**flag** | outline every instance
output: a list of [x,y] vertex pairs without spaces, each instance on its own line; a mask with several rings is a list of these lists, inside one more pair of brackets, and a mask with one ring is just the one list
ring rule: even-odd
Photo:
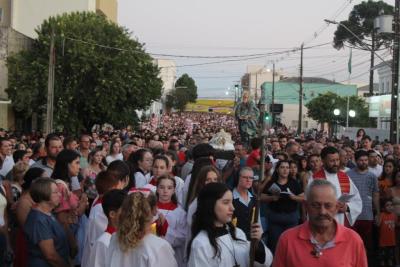
[[352,71],[352,48],[350,48],[350,53],[348,63],[348,71],[350,75]]

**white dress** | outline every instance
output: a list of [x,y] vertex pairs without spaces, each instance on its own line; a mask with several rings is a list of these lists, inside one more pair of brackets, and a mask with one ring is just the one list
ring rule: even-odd
[[125,252],[120,249],[117,238],[117,234],[113,234],[111,239],[106,258],[107,260],[105,266],[108,267],[128,267],[132,266],[143,267],[176,267],[178,266],[175,259],[173,249],[167,241],[152,234],[147,234],[136,248]]
[[177,262],[179,267],[186,266],[185,261],[185,245],[186,243],[187,231],[186,212],[179,206],[174,209],[170,208],[163,209],[159,207],[158,211],[164,215],[167,222],[168,222],[168,226],[166,234],[164,238],[167,240],[174,250],[175,254],[175,258]]
[[[236,262],[241,267],[245,267],[249,266],[249,260],[250,242],[246,240],[246,237],[243,231],[236,227],[236,237],[245,241],[237,241],[232,239],[229,233],[217,238],[217,243],[220,249],[221,254],[220,257],[214,257],[215,253],[214,249],[211,245],[206,231],[201,231],[193,240],[189,259],[188,263],[188,267],[201,267],[205,266],[210,267],[230,267],[235,266]],[[264,244],[265,252],[265,262],[256,264],[256,266],[271,266],[273,256],[269,249]]]

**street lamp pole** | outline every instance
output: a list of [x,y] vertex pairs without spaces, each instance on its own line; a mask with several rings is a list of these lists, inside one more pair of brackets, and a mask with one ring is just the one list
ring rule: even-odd
[[391,107],[391,111],[390,132],[390,140],[392,144],[398,143],[398,100],[398,92],[399,72],[400,38],[400,0],[395,0],[395,9],[393,21],[394,31],[393,55],[392,76],[392,86]]

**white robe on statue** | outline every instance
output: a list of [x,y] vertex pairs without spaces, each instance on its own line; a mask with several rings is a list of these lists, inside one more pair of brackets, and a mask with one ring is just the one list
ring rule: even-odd
[[[217,238],[217,243],[220,248],[221,253],[221,257],[215,257],[214,259],[215,252],[209,241],[208,235],[205,231],[201,231],[193,240],[189,259],[188,263],[188,267],[231,267],[235,266],[235,257],[237,264],[241,267],[249,267],[249,260],[250,242],[246,240],[246,236],[243,231],[236,227],[236,237],[245,241],[236,241],[231,238],[229,233]],[[270,266],[273,258],[272,254],[268,248],[264,244],[265,252],[265,263],[259,263],[255,262],[255,266]]]
[[[357,188],[349,176],[350,186],[350,190],[349,195],[354,195],[347,204],[349,208],[350,212],[342,213],[337,213],[336,219],[340,224],[344,225],[344,220],[346,215],[348,221],[351,226],[354,224],[358,217],[361,213],[362,209],[362,201],[359,192]],[[325,177],[328,181],[332,183],[336,188],[336,197],[339,198],[342,194],[341,188],[338,177],[336,173],[329,173],[324,168]],[[309,184],[314,180],[312,176],[309,180]]]
[[117,238],[117,234],[114,234],[111,239],[108,251],[107,252],[107,257],[106,267],[128,267],[132,266],[143,267],[176,267],[178,266],[175,259],[173,249],[167,241],[152,234],[147,234],[136,248],[125,252],[120,249]]
[[185,245],[186,243],[187,231],[186,212],[179,206],[173,210],[164,209],[158,208],[158,211],[164,215],[168,223],[168,227],[167,232],[164,238],[167,240],[174,250],[175,254],[175,258],[177,262],[179,267],[186,266],[185,261]]

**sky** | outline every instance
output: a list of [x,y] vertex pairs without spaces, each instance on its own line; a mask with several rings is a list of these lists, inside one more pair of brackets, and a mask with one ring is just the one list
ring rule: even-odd
[[[321,77],[339,82],[349,83],[349,76],[347,66],[350,52],[348,48],[337,51],[331,44],[337,25],[327,25],[323,19],[346,20],[354,5],[361,3],[361,0],[246,0],[118,0],[118,23],[132,31],[132,37],[145,44],[145,50],[150,53],[168,55],[155,57],[175,60],[177,66],[177,76],[187,73],[194,79],[198,87],[198,97],[226,97],[225,92],[237,83],[245,72],[247,65],[260,65],[270,69],[274,60],[277,70],[288,76],[299,76],[300,54],[298,50],[302,42],[307,49],[304,50],[304,77]],[[352,71],[350,83],[367,84],[369,80],[369,51],[352,50]],[[176,56],[203,56],[216,58],[184,58]],[[381,51],[383,58],[388,60],[391,55],[386,51]],[[394,5],[394,0],[386,0],[388,4]],[[193,66],[183,66],[203,63],[208,64]],[[375,63],[379,64],[380,60],[376,58]],[[213,64],[209,62],[220,62]]]

